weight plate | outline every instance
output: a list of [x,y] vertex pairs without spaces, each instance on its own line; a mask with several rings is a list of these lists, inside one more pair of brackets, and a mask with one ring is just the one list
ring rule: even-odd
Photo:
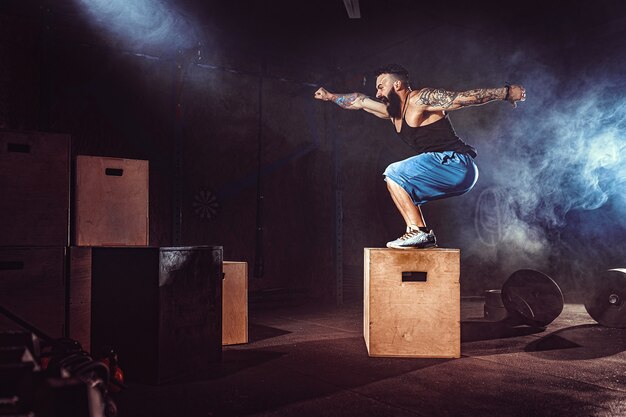
[[585,307],[590,316],[600,324],[607,327],[618,328],[626,328],[626,269],[611,269],[600,274],[590,285],[588,289],[589,298],[585,301]]
[[501,296],[501,290],[497,290],[493,289],[491,290],[487,290],[484,292],[485,300],[485,305],[489,306],[490,307],[497,307],[504,308],[504,307]]
[[500,321],[506,319],[508,316],[508,311],[503,307],[496,307],[485,304],[484,307],[484,319],[491,321]]
[[559,316],[563,309],[564,302],[561,290],[554,280],[545,274],[536,270],[522,269],[515,272],[507,279],[502,288],[502,300],[505,307],[510,313],[512,318],[517,319],[521,324],[525,324],[530,326],[545,327]]

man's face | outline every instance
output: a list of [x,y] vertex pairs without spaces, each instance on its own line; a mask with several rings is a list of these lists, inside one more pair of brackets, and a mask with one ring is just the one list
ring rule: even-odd
[[376,84],[376,97],[388,106],[391,101],[391,94],[395,93],[393,85],[394,79],[388,74],[382,74],[377,77]]
[[387,106],[387,110],[390,116],[396,118],[401,116],[401,99],[394,87],[394,83],[396,79],[388,74],[381,74],[376,81],[376,86],[377,90],[376,97],[380,100]]

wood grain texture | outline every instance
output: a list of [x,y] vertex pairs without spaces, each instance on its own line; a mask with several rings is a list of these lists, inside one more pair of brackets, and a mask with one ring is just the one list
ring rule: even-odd
[[67,246],[69,242],[69,213],[70,167],[69,163],[70,137],[65,135],[35,132],[31,133],[0,131],[0,214],[0,246],[12,247],[17,246],[35,247],[40,246]]
[[[364,259],[365,263],[364,284],[364,336],[370,356],[424,357],[435,358],[453,358],[460,357],[460,288],[459,284],[460,254],[459,249],[442,249],[404,250],[365,248]],[[427,277],[426,282],[403,282],[402,272],[425,272]]]
[[222,345],[244,344],[248,342],[248,266],[247,262],[243,262],[223,261],[223,268],[224,273],[223,286],[222,335]]
[[91,295],[92,255],[91,248],[87,247],[69,247],[70,265],[70,271],[68,283],[68,294],[69,298],[68,307],[68,333],[70,338],[78,340],[86,351],[90,351],[91,347]]
[[[64,336],[65,314],[65,247],[51,247],[49,248],[0,248],[0,304],[16,315],[53,338]],[[0,315],[0,331],[9,329],[18,330],[22,328]]]
[[[149,168],[148,161],[127,159],[87,156],[79,155],[76,161],[75,234],[75,245],[80,246],[148,246],[148,212]],[[106,170],[113,172],[117,175],[108,175]]]

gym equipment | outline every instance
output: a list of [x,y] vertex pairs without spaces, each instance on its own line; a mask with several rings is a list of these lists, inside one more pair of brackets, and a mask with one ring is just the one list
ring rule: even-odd
[[109,369],[110,377],[108,388],[109,392],[116,393],[127,387],[126,386],[124,380],[124,372],[119,366],[119,361],[117,352],[112,347],[108,346],[103,348],[103,351],[101,352],[99,362],[103,363]]
[[191,247],[92,247],[91,266],[92,273],[91,320],[91,341],[92,351],[98,351],[106,346],[113,346],[120,357],[120,363],[128,380],[137,382],[160,383],[189,378],[205,377],[213,371],[211,365],[220,361],[222,354],[222,278],[223,248],[219,246],[195,246]]
[[70,192],[70,135],[34,132],[0,131],[0,208],[0,247],[34,247],[67,246],[69,231],[68,225]]
[[[44,339],[38,331],[43,332],[51,338],[63,337],[65,317],[65,273],[64,269],[66,248],[62,247],[2,247],[0,251],[0,306],[31,323],[36,328],[27,328],[33,333]],[[26,328],[13,317],[8,316],[0,311],[0,331]]]
[[143,246],[148,245],[149,220],[148,216],[149,164],[147,160],[138,160],[80,155],[76,157],[76,173],[74,242],[76,246]]
[[117,407],[108,394],[110,376],[108,364],[93,360],[77,341],[65,338],[54,339],[30,323],[6,308],[0,306],[0,313],[21,327],[32,331],[32,333],[10,331],[0,333],[0,397],[7,400],[1,403],[0,414],[23,415],[37,415],[54,417],[67,416],[117,417]]
[[484,293],[485,298],[484,313],[484,318],[491,321],[499,321],[504,319],[508,316],[508,312],[504,306],[502,301],[501,294],[501,290],[491,289],[493,290],[486,290]]
[[610,269],[602,273],[588,284],[589,289],[588,293],[589,295],[584,305],[589,315],[601,325],[614,328],[626,328],[626,269]]
[[460,260],[460,251],[456,249],[435,248],[415,250],[402,250],[382,248],[364,248],[364,337],[369,356],[394,357],[454,358],[460,357],[460,286],[459,282]]
[[222,344],[225,345],[248,343],[248,266],[247,262],[243,262],[223,261],[223,268],[224,276],[222,290],[223,299],[222,308]]
[[561,290],[554,280],[542,272],[530,269],[520,269],[512,274],[503,285],[501,292],[503,304],[509,314],[505,320],[511,325],[522,324],[537,327],[545,327],[559,316],[563,309],[564,302]]

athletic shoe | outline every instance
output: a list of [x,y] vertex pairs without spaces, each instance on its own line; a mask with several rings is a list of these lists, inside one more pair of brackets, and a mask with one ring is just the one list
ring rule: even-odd
[[427,233],[420,230],[411,230],[399,238],[386,244],[387,248],[404,249],[423,248],[427,248],[436,246],[436,238],[432,230]]

